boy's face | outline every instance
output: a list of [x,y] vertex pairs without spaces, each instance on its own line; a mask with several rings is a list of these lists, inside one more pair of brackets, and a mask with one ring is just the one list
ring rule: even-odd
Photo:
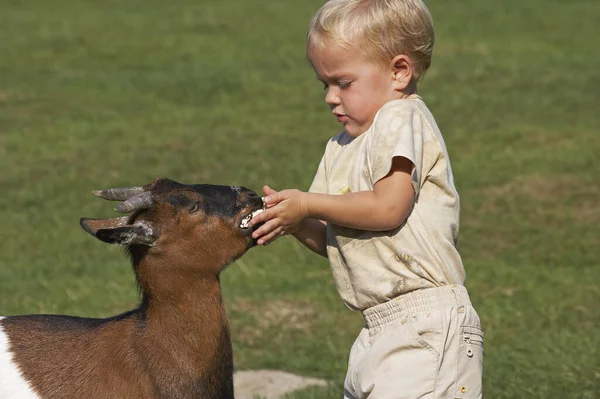
[[352,136],[356,137],[363,133],[370,127],[377,112],[385,103],[398,98],[402,98],[402,94],[394,89],[394,73],[391,63],[389,68],[372,61],[367,61],[354,48],[344,48],[334,45],[309,45],[307,51],[308,58],[317,75],[317,79],[324,83],[326,92],[325,101],[329,106],[338,121],[344,125],[346,132]]

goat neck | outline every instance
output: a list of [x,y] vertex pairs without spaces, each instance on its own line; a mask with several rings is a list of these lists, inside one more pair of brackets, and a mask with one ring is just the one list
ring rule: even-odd
[[[219,274],[205,273],[210,257],[199,252],[198,258],[161,256],[160,251],[141,247],[131,249],[137,279],[142,292],[142,302],[138,310],[138,316],[134,336],[135,347],[153,378],[158,391],[174,397],[186,397],[183,392],[193,392],[196,387],[203,387],[201,391],[189,397],[213,398],[233,398],[233,385],[232,381],[233,365],[230,335],[226,313],[222,300]],[[215,268],[220,260],[213,260]]]

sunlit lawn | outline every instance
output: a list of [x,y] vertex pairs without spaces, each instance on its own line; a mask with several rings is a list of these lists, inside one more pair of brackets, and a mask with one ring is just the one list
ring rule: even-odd
[[[45,312],[104,317],[133,307],[138,297],[129,265],[121,250],[95,241],[79,228],[78,218],[112,216],[111,206],[91,196],[91,189],[143,184],[163,175],[187,183],[241,184],[259,191],[262,186],[308,188],[326,142],[339,128],[324,106],[321,89],[304,57],[305,28],[321,1],[266,0],[208,1],[39,1],[0,3],[0,310],[0,315]],[[600,390],[600,305],[600,215],[599,54],[595,38],[599,35],[600,3],[593,1],[526,0],[497,2],[429,0],[436,24],[437,41],[432,68],[420,89],[444,133],[461,197],[462,213],[460,248],[468,273],[468,286],[485,328],[485,396],[491,398],[596,398]],[[222,282],[232,323],[236,369],[274,368],[329,379],[331,387],[296,393],[293,398],[340,398],[348,351],[363,322],[360,316],[345,309],[337,296],[326,260],[318,258],[292,240],[285,238],[267,247],[254,249],[224,272]]]

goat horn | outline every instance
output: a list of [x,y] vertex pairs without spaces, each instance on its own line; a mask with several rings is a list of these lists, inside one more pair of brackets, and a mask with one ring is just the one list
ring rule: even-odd
[[93,194],[101,198],[109,200],[118,201],[123,201],[128,199],[136,195],[143,193],[144,191],[143,187],[130,187],[126,188],[118,188],[99,190],[93,191]]
[[152,193],[148,191],[143,191],[143,192],[134,196],[119,204],[115,209],[117,211],[123,213],[128,213],[133,211],[142,209],[146,209],[150,207],[152,203]]

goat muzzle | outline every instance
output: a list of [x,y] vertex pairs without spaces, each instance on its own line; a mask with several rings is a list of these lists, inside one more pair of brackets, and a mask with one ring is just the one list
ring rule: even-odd
[[243,218],[240,224],[240,228],[244,229],[248,229],[250,220],[256,216],[257,215],[261,213],[266,209],[262,208],[256,210],[247,216]]

